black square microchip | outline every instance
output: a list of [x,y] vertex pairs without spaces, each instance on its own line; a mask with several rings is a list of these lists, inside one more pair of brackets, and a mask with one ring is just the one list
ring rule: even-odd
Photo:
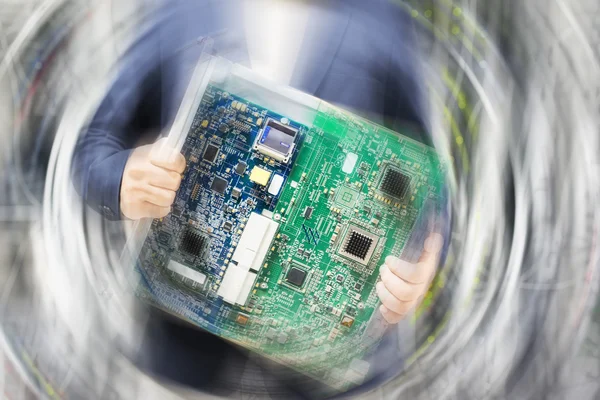
[[295,267],[291,267],[286,276],[286,281],[291,284],[296,285],[294,286],[300,287],[302,286],[306,278],[307,273],[304,271]]
[[363,260],[366,258],[369,251],[373,243],[373,239],[358,232],[352,231],[345,245],[344,252],[360,259]]
[[226,221],[223,226],[223,228],[226,232],[230,232],[232,230],[233,224],[231,222],[227,221]]
[[180,252],[186,253],[193,256],[199,256],[203,254],[207,242],[207,238],[199,233],[188,228],[186,228],[181,236],[178,248]]
[[390,196],[401,199],[406,193],[409,187],[410,181],[410,177],[404,174],[399,171],[392,168],[388,168],[385,172],[379,188],[382,192]]
[[228,182],[224,179],[219,177],[215,177],[211,185],[211,189],[216,192],[221,194],[224,193],[228,185]]
[[213,163],[215,160],[217,156],[218,152],[218,147],[215,146],[211,144],[208,144],[203,155],[203,160]]

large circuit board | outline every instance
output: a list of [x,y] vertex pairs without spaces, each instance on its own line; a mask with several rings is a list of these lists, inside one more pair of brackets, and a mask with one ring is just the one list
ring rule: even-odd
[[439,195],[441,168],[433,149],[325,103],[311,126],[306,126],[210,85],[205,92],[182,150],[188,164],[171,215],[153,222],[140,254],[137,270],[141,278],[137,293],[145,300],[211,332],[294,368],[338,389],[361,382],[369,368],[360,358],[380,339],[369,333],[369,322],[379,304],[375,290],[380,265],[386,256],[401,254],[424,204]]

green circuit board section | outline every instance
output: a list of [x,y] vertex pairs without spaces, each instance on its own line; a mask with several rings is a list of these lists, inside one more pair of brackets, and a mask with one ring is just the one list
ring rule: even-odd
[[[439,201],[443,170],[433,149],[323,102],[311,126],[306,126],[209,85],[183,149],[188,165],[171,216],[155,221],[141,251],[138,269],[142,278],[137,293],[145,300],[209,331],[318,379],[336,389],[345,389],[366,379],[370,364],[362,358],[381,338],[371,327],[371,320],[379,304],[375,290],[380,266],[387,255],[401,256],[425,203]],[[277,230],[268,239],[268,249],[257,270],[249,294],[238,304],[223,300],[222,288],[240,242],[250,220],[259,218],[272,221]],[[294,144],[287,160],[277,159],[260,148],[266,137],[267,121],[275,121],[274,129],[294,131]],[[167,267],[173,261],[201,275],[192,275]],[[274,178],[282,181],[275,195],[272,187]]]

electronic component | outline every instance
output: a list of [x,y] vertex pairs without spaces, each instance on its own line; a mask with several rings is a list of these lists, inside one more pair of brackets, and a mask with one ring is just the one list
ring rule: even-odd
[[278,228],[279,224],[262,215],[256,213],[252,213],[243,231],[233,254],[222,281],[217,294],[230,304],[234,304],[245,305],[257,275],[270,247]]
[[[135,267],[143,277],[135,289],[142,299],[167,310],[182,319],[224,339],[237,343],[273,360],[315,377],[344,391],[348,388],[347,367],[352,360],[363,357],[372,340],[361,341],[379,305],[375,289],[380,275],[373,270],[379,261],[390,254],[401,254],[425,203],[439,200],[439,185],[444,175],[434,150],[326,103],[307,118],[293,108],[268,101],[276,108],[270,109],[236,95],[237,85],[228,85],[226,90],[209,84],[203,87],[204,94],[187,133],[173,131],[173,140],[183,144],[181,150],[187,159],[187,167],[171,214],[165,219],[153,221]],[[392,184],[385,183],[386,171],[394,169],[411,178],[403,198],[396,200],[390,193]],[[336,357],[323,357],[325,344]],[[253,99],[270,99],[257,92]]]
[[345,174],[350,174],[353,172],[358,159],[358,155],[354,153],[350,152],[348,153],[347,153],[342,166],[342,172],[347,173]]
[[307,274],[305,271],[295,267],[291,267],[286,276],[285,281],[293,285],[298,287],[302,287],[306,278]]
[[386,195],[399,199],[402,199],[405,195],[409,188],[410,182],[410,177],[404,174],[398,170],[390,166],[388,166],[385,170],[379,186],[379,190]]
[[236,321],[237,323],[243,326],[247,325],[249,318],[247,315],[242,314],[238,314]]
[[274,196],[278,195],[283,185],[284,181],[284,177],[278,174],[275,174],[271,180],[271,182],[268,189],[268,193]]
[[291,156],[295,147],[296,139],[298,135],[298,130],[288,125],[286,125],[269,118],[266,122],[265,127],[258,133],[254,146],[255,150],[274,159],[285,163],[289,162]]
[[247,164],[245,162],[241,161],[239,161],[235,167],[235,172],[239,175],[243,175],[245,172],[247,168]]
[[267,170],[261,168],[257,166],[254,166],[250,174],[250,180],[253,182],[258,184],[262,186],[266,186],[268,182],[271,175],[271,172]]
[[339,254],[347,258],[358,262],[364,265],[368,264],[375,249],[378,241],[378,237],[356,226],[350,225],[347,230],[343,241],[339,249]]
[[192,256],[198,257],[203,255],[205,249],[208,241],[206,237],[202,234],[189,228],[185,228],[181,236],[178,249],[182,252]]
[[310,206],[307,206],[304,211],[303,216],[306,219],[310,219],[314,210],[314,208]]
[[219,148],[217,146],[210,144],[208,144],[205,150],[202,159],[210,163],[213,163],[217,157]]
[[345,315],[342,319],[341,321],[341,325],[342,325],[349,328],[354,324],[355,319],[349,316]]
[[195,282],[196,283],[202,285],[206,282],[206,275],[200,272],[186,266],[173,260],[170,260],[167,266],[169,270]]
[[223,194],[227,188],[228,184],[228,183],[225,179],[218,177],[214,177],[211,187],[212,190],[218,193]]

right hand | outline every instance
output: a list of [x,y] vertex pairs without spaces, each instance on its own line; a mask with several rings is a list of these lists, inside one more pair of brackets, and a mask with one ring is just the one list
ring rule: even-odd
[[170,211],[182,178],[186,165],[186,160],[180,153],[166,145],[166,139],[164,138],[153,144],[139,147],[134,149],[126,163],[121,184],[120,197],[120,206],[122,215],[127,218],[135,220],[143,218],[161,218],[167,215]]

